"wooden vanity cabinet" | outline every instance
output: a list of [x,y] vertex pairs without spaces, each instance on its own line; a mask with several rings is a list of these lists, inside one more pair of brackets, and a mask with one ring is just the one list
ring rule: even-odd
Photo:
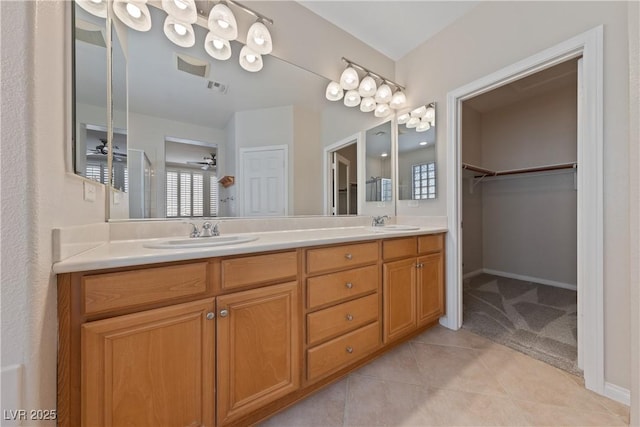
[[81,389],[82,425],[87,426],[214,426],[215,391],[215,344],[214,299],[210,298],[203,300],[90,322],[82,324],[81,341]]
[[384,334],[384,344],[392,342],[410,333],[420,327],[435,321],[444,314],[444,234],[430,235],[386,240],[382,242],[384,263],[383,268]]
[[293,282],[263,287],[256,289],[217,297],[217,350],[218,396],[217,400],[218,416],[218,425],[223,425],[238,419],[298,389],[300,385],[300,334],[298,282]]

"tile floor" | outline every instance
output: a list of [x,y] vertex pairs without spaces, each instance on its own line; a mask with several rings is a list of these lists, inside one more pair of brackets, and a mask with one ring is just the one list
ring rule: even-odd
[[580,378],[464,330],[454,332],[440,326],[436,326],[339,381],[267,420],[260,426],[316,426],[320,427],[343,426],[552,426],[628,426],[629,408],[584,389]]

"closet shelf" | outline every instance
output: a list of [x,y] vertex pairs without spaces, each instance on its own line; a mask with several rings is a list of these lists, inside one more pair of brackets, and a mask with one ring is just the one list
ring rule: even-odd
[[462,167],[463,169],[479,173],[480,175],[474,178],[482,178],[488,176],[499,176],[520,174],[542,172],[565,169],[577,169],[577,162],[572,162],[570,163],[554,164],[535,167],[514,169],[499,171],[494,171],[467,163],[462,163]]

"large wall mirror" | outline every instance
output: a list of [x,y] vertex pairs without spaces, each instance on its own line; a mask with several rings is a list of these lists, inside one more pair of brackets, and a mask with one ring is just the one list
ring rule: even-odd
[[[221,62],[209,56],[202,46],[207,30],[194,25],[196,44],[190,48],[182,48],[169,41],[163,32],[165,12],[149,4],[152,26],[148,32],[133,31],[114,19],[113,50],[113,108],[112,185],[117,196],[111,200],[111,219],[256,216],[321,215],[325,210],[322,127],[323,111],[346,108],[326,100],[324,94],[328,80],[312,72],[270,55],[263,56],[264,66],[259,72],[248,72],[240,67],[237,58],[242,45],[231,41],[232,57]],[[93,42],[97,35],[79,37],[76,29],[76,128],[106,130],[105,68],[105,43]],[[102,141],[107,136],[100,134],[90,141],[77,130],[75,170],[82,175],[88,158],[78,159],[93,151],[106,159],[101,166],[101,176],[106,172],[108,151]],[[75,28],[87,22],[104,36],[106,20],[94,16],[75,5]],[[392,134],[389,123],[385,133]],[[337,128],[348,127],[335,122]],[[371,173],[383,177],[381,172]]]
[[435,199],[437,195],[436,169],[436,136],[435,103],[430,103],[414,109],[398,117],[398,200],[428,200]]

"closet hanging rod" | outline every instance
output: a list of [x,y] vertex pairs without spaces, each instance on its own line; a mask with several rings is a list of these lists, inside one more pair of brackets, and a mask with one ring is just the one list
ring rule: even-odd
[[570,163],[566,163],[547,165],[536,167],[524,168],[498,171],[494,171],[480,167],[465,163],[462,164],[462,168],[468,170],[480,173],[484,176],[498,176],[520,174],[527,173],[542,172],[556,170],[577,168],[577,162],[572,162]]

